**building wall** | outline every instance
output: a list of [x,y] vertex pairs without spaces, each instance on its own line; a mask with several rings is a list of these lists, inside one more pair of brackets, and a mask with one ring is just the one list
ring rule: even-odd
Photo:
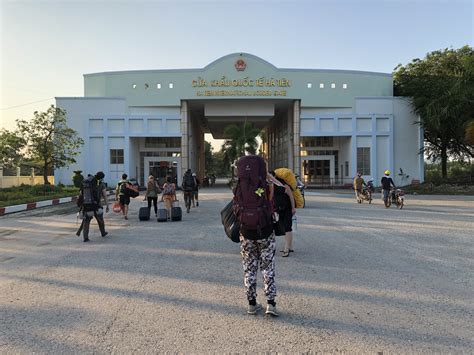
[[[277,99],[290,99],[301,100],[301,107],[352,107],[354,96],[393,96],[393,83],[391,74],[370,72],[343,70],[297,69],[278,68],[262,59],[248,53],[235,53],[220,58],[201,69],[160,70],[128,71],[84,74],[84,84],[85,96],[126,97],[128,106],[159,106],[163,107],[180,105],[181,100],[193,100],[237,99],[260,100],[266,98]],[[238,80],[236,85],[213,86],[212,81]],[[236,71],[235,62],[239,59],[245,60],[247,66],[243,72]],[[233,92],[234,89],[251,94],[233,95],[215,93],[222,91]],[[270,91],[270,96],[261,95],[255,91]],[[238,83],[242,79],[247,79],[247,87]],[[324,84],[324,88],[320,88],[320,84]],[[343,88],[344,83],[347,87]]]

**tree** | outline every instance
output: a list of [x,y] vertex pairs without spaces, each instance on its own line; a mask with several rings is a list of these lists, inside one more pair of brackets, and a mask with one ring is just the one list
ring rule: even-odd
[[224,130],[224,138],[226,139],[223,145],[228,153],[228,157],[230,162],[235,161],[238,157],[243,156],[247,152],[251,154],[255,154],[257,149],[258,145],[256,138],[259,135],[260,131],[259,129],[252,127],[254,126],[250,123],[247,122],[240,126],[234,124],[227,126]]
[[28,152],[31,157],[41,162],[43,166],[43,170],[44,184],[49,184],[47,178],[49,169],[64,167],[76,162],[74,157],[80,154],[78,150],[84,143],[82,139],[77,136],[77,132],[67,126],[66,112],[52,105],[46,112],[34,111],[34,117],[31,121],[17,120],[19,130],[28,142]]
[[467,124],[466,132],[466,136],[465,138],[467,143],[471,145],[474,145],[474,120]]
[[466,125],[474,118],[474,53],[472,48],[467,45],[457,50],[447,49],[431,52],[423,59],[415,59],[405,66],[399,65],[395,68],[393,75],[396,95],[409,96],[412,100],[414,111],[420,118],[419,124],[423,127],[425,142],[425,153],[433,160],[441,159],[442,177],[447,179],[447,162],[449,156],[462,160],[467,157],[474,158],[474,146],[466,141]]
[[4,129],[0,130],[0,163],[3,167],[10,168],[17,167],[20,163],[24,157],[23,152],[26,142],[22,135],[17,132]]
[[207,173],[208,173],[214,170],[213,157],[213,149],[212,144],[206,141],[204,142],[205,146],[205,151],[204,149],[205,157],[205,169]]

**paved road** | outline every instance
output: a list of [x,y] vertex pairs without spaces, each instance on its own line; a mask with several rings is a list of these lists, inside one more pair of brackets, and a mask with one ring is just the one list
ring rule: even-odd
[[[325,192],[308,195],[307,208],[299,211],[294,253],[288,258],[277,257],[277,277],[279,318],[247,315],[238,247],[223,236],[219,212],[230,197],[228,189],[202,189],[201,205],[176,223],[139,222],[136,217],[126,221],[114,214],[109,214],[106,221],[110,235],[103,239],[93,224],[91,243],[83,243],[73,234],[77,226],[73,206],[54,207],[0,218],[0,353],[209,352],[314,352],[318,351],[387,353],[432,352],[472,352],[474,329],[474,283],[473,262],[474,198],[408,197],[404,210],[385,209],[377,199],[374,205],[357,205],[351,195]],[[132,215],[136,214],[141,202],[137,199],[131,204]],[[259,301],[264,301],[259,278]]]

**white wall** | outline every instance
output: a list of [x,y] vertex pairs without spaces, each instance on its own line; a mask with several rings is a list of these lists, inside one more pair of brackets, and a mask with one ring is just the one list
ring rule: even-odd
[[[74,170],[82,170],[84,175],[90,173],[96,173],[94,168],[99,167],[100,162],[95,159],[89,171],[85,171],[88,169],[85,160],[89,155],[91,147],[88,143],[89,119],[95,116],[100,117],[108,115],[126,115],[128,110],[125,99],[115,98],[78,98],[72,97],[68,98],[62,97],[56,97],[56,106],[62,109],[66,110],[67,118],[67,123],[69,127],[77,131],[78,135],[84,139],[85,143],[81,148],[80,155],[76,157],[76,163],[67,168],[59,169],[55,170],[55,183],[72,184],[72,176]],[[99,146],[98,140],[92,144]],[[103,166],[96,170],[104,170]],[[96,130],[100,124],[97,122]],[[101,150],[100,155],[104,155]]]
[[168,118],[180,118],[180,107],[147,107],[135,106],[129,108],[130,114],[136,116],[147,115],[160,116],[164,116]]
[[[413,178],[422,181],[424,180],[423,165],[423,155],[418,154],[419,150],[422,145],[420,141],[420,126],[414,122],[418,121],[418,117],[412,112],[412,108],[410,104],[406,99],[400,98],[395,98],[393,102],[394,118],[394,155],[395,159],[394,164],[395,171],[393,173],[394,180],[397,185],[403,185],[410,184]],[[401,167],[404,173],[410,176],[407,180],[402,180],[402,177],[398,175]]]

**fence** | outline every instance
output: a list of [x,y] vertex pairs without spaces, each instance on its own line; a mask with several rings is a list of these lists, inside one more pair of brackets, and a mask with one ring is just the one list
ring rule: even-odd
[[[21,176],[19,173],[19,169],[17,169],[17,176],[3,176],[3,169],[4,168],[0,167],[0,188],[7,188],[15,186],[20,186],[21,184],[30,185],[44,184],[44,180],[43,176],[35,176],[33,170],[31,175],[27,176]],[[54,176],[48,176],[48,181],[50,184],[54,184]]]

